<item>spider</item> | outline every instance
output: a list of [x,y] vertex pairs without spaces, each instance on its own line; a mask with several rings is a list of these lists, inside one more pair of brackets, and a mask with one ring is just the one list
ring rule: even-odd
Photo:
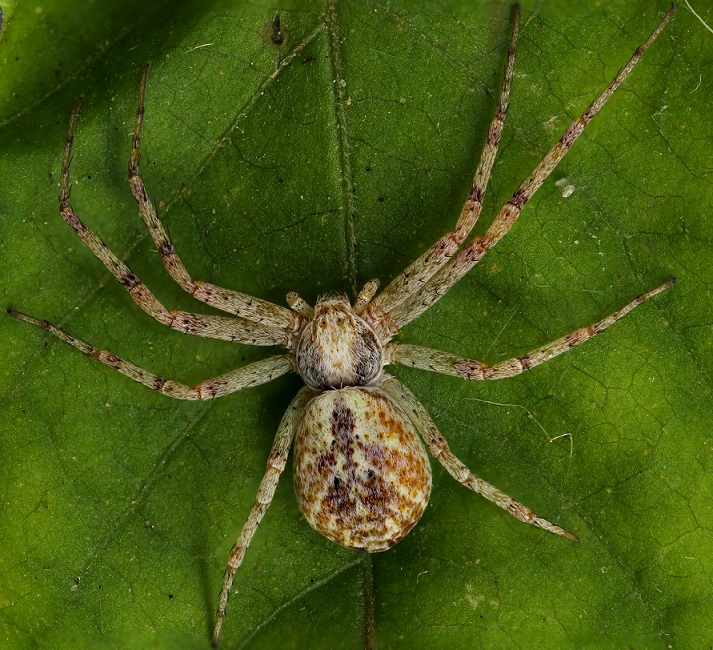
[[673,286],[673,277],[600,320],[519,357],[491,365],[438,350],[392,342],[398,331],[434,304],[508,232],[526,204],[673,17],[674,6],[607,87],[569,127],[496,216],[485,234],[466,241],[479,217],[509,104],[520,12],[515,5],[511,38],[499,102],[469,193],[454,230],[446,234],[379,292],[379,281],[369,280],[352,303],[343,295],[321,297],[312,307],[294,291],[286,295],[289,308],[191,278],[176,252],[148,196],[139,172],[140,144],[149,66],[143,68],[128,177],[137,206],[170,276],[197,300],[232,315],[219,316],[167,310],[139,279],[76,214],[70,203],[70,167],[80,101],[72,109],[62,166],[59,199],[61,216],[149,316],[173,329],[200,336],[262,346],[282,346],[287,351],[191,386],[164,378],[75,337],[49,323],[10,309],[10,315],[42,328],[81,351],[138,382],[177,400],[209,400],[297,372],[306,384],[292,400],[279,425],[255,502],[230,554],[220,595],[212,642],[218,644],[232,584],[258,526],[270,505],[294,441],[294,482],[300,510],[311,526],[329,539],[348,548],[378,553],[392,547],[410,531],[423,514],[431,492],[431,470],[425,446],[455,479],[520,520],[576,542],[577,536],[550,522],[472,473],[453,453],[424,407],[407,387],[383,370],[391,363],[473,380],[496,380],[520,374],[592,338],[650,298]]

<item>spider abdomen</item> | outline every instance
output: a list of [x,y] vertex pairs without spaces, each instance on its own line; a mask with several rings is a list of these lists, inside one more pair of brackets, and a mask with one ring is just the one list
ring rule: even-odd
[[295,487],[300,510],[313,528],[336,543],[349,548],[374,552],[386,550],[402,539],[419,520],[428,502],[431,488],[431,471],[428,457],[412,423],[402,409],[381,389],[369,387],[353,387],[321,393],[309,403],[297,428],[295,444]]

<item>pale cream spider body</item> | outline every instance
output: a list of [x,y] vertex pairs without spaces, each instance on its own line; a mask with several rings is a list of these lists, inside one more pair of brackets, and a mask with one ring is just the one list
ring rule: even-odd
[[287,295],[288,308],[191,278],[176,252],[149,199],[139,172],[139,153],[148,67],[142,76],[128,180],[142,216],[171,277],[196,299],[232,315],[217,316],[167,310],[132,272],[76,214],[70,204],[69,171],[79,104],[72,111],[62,170],[59,213],[149,315],[173,329],[202,336],[257,345],[285,347],[285,352],[191,386],[168,380],[60,330],[50,323],[10,310],[11,315],[44,328],[67,343],[148,387],[178,399],[207,400],[266,382],[290,372],[298,372],[306,383],[290,404],[279,426],[255,502],[230,555],[220,596],[213,640],[217,645],[234,576],[273,497],[293,443],[295,448],[294,479],[300,510],[317,531],[343,546],[373,552],[389,549],[409,532],[424,512],[431,492],[431,470],[425,446],[455,479],[523,521],[575,541],[579,538],[545,519],[473,474],[452,452],[421,403],[403,384],[383,370],[390,364],[400,364],[472,380],[492,380],[517,375],[595,336],[640,304],[674,284],[672,278],[606,317],[519,357],[492,365],[437,350],[392,342],[393,335],[437,301],[507,233],[526,204],[673,16],[673,7],[609,85],[571,125],[497,215],[485,234],[466,241],[480,214],[509,102],[519,18],[516,6],[513,31],[499,104],[467,199],[454,230],[441,238],[379,293],[376,279],[367,283],[352,305],[346,297],[324,297],[313,307],[293,292]]
[[[304,322],[299,330],[295,364],[307,386],[322,392],[308,403],[298,424],[295,439],[294,481],[300,511],[314,528],[333,541],[349,548],[374,552],[386,550],[402,539],[419,520],[429,500],[431,488],[431,469],[426,452],[413,425],[401,407],[380,386],[384,385],[385,350],[381,340],[370,324],[356,311],[345,297],[319,299],[314,310],[306,309]],[[372,298],[363,291],[357,302],[357,311]],[[299,298],[292,293],[287,300],[296,307]],[[377,287],[375,283],[369,283],[365,292]]]

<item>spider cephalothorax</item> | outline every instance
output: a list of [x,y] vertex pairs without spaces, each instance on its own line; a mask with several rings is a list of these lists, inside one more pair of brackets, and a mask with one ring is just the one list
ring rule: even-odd
[[492,380],[517,375],[592,338],[649,298],[672,286],[672,279],[642,295],[609,316],[521,356],[492,365],[432,349],[390,342],[394,334],[436,302],[493,247],[515,222],[524,206],[618,87],[673,16],[673,7],[611,83],[569,127],[494,219],[485,234],[466,241],[479,216],[508,108],[519,20],[517,7],[501,96],[470,191],[456,225],[377,295],[378,281],[370,280],[352,304],[344,297],[323,298],[312,308],[295,293],[287,295],[289,309],[242,293],[192,279],[172,245],[139,176],[139,153],[148,65],[142,78],[128,179],[141,214],[171,277],[196,299],[231,315],[219,316],[167,310],[101,239],[81,221],[71,206],[69,172],[79,103],[72,112],[62,168],[59,214],[129,292],[138,306],[158,321],[185,333],[256,345],[285,347],[287,351],[192,386],[165,379],[64,332],[47,322],[10,310],[11,315],[41,327],[73,346],[144,385],[177,399],[208,400],[274,379],[295,370],[307,383],[291,402],[279,426],[255,503],[231,552],[221,591],[213,639],[217,644],[234,576],[272,499],[294,439],[295,443],[295,486],[301,511],[316,530],[341,545],[373,552],[388,549],[405,536],[422,515],[431,491],[431,470],[422,439],[429,451],[457,481],[488,499],[518,519],[575,541],[577,537],[535,513],[472,473],[454,454],[421,403],[400,381],[382,371],[385,365],[395,363],[472,380]]
[[338,389],[343,387],[368,385],[378,379],[382,372],[383,365],[383,347],[373,328],[357,314],[346,297],[321,298],[316,304],[310,319],[303,326],[296,351],[296,361],[299,372],[307,385],[319,390]]

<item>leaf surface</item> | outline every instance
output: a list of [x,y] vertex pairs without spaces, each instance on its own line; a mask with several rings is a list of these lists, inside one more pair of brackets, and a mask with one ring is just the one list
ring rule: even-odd
[[[236,580],[223,638],[226,648],[424,648],[701,647],[713,638],[711,510],[712,184],[710,103],[713,37],[689,11],[683,9],[526,208],[510,234],[439,303],[404,330],[399,339],[493,362],[517,356],[603,316],[675,274],[679,283],[588,344],[513,379],[480,384],[399,368],[394,370],[422,400],[459,457],[479,475],[583,538],[578,546],[520,523],[454,482],[435,461],[432,503],[415,531],[389,552],[369,557],[339,548],[312,531],[297,512],[289,467]],[[194,277],[282,303],[286,292],[297,291],[311,303],[329,290],[350,293],[374,276],[386,283],[456,222],[497,101],[510,31],[508,6],[498,3],[344,2],[330,13],[318,2],[95,3],[49,0],[39,5],[7,3],[0,50],[1,241],[4,304],[58,324],[68,331],[166,377],[191,384],[268,355],[272,351],[190,337],[167,330],[142,312],[56,214],[59,171],[70,106],[83,95],[72,170],[74,208],[168,307],[209,313],[170,281],[141,222],[125,179],[141,67],[152,62],[142,149],[142,176],[185,264]],[[143,388],[43,333],[8,318],[0,319],[0,442],[2,643],[7,648],[207,648],[226,558],[254,499],[276,426],[301,382],[293,376],[209,403],[179,403]],[[615,0],[603,6],[560,7],[525,1],[511,106],[481,221],[480,233],[542,156],[653,29],[667,5]]]

